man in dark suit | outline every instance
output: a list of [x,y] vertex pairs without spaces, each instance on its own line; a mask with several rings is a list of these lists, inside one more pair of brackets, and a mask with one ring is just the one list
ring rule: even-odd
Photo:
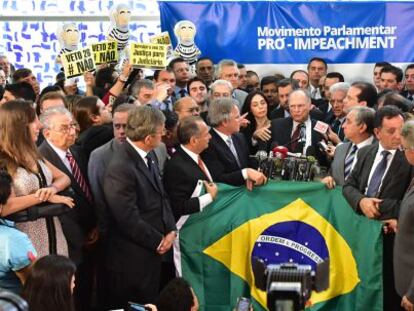
[[[277,93],[278,95],[279,105],[271,111],[270,115],[270,119],[286,118],[290,117],[289,104],[289,96],[292,91],[299,89],[298,81],[287,78],[288,79],[283,79],[278,82]],[[310,114],[313,119],[320,120],[324,120],[324,114],[319,109],[315,107],[311,107]]]
[[91,295],[93,280],[93,269],[94,265],[93,252],[87,251],[84,247],[93,245],[97,241],[96,220],[92,195],[89,186],[86,173],[86,160],[82,158],[82,153],[77,151],[74,145],[76,134],[75,129],[76,127],[71,113],[65,107],[54,107],[44,111],[41,116],[41,121],[44,127],[43,132],[46,140],[39,147],[39,151],[46,159],[63,172],[70,177],[74,196],[75,208],[69,212],[59,217],[61,222],[63,231],[68,242],[69,256],[76,264],[78,268],[76,279],[75,299],[78,306],[82,310],[88,310],[91,305]]
[[292,152],[306,154],[310,146],[312,146],[314,151],[312,153],[317,159],[321,165],[326,166],[328,165],[326,155],[320,151],[317,145],[324,138],[321,133],[314,130],[316,121],[310,117],[311,104],[311,100],[308,92],[302,89],[298,89],[289,94],[289,108],[291,116],[286,118],[273,120],[271,126],[271,133],[273,145],[285,146]]
[[260,172],[249,167],[249,150],[243,134],[239,133],[240,127],[239,119],[240,115],[237,103],[230,98],[221,98],[213,101],[210,105],[208,113],[208,118],[212,127],[210,133],[212,137],[209,144],[208,148],[202,152],[201,156],[211,173],[213,180],[217,182],[221,182],[236,186],[240,186],[246,184],[247,188],[251,190],[254,185],[263,185],[266,181],[266,177]]
[[[201,160],[200,153],[207,148],[211,137],[208,127],[200,117],[186,117],[180,121],[177,131],[177,135],[180,145],[175,153],[166,165],[163,177],[165,188],[169,195],[175,218],[177,220],[182,216],[202,211],[203,209],[215,199],[217,192],[217,186],[214,184],[210,173],[206,164]],[[197,187],[201,188],[200,181],[203,181],[207,194],[191,197]]]
[[[395,237],[394,252],[394,269],[395,287],[398,294],[402,297],[401,306],[406,310],[414,310],[414,242],[414,208],[414,180],[412,180],[408,189],[401,203],[400,214],[398,218],[398,231]],[[401,132],[401,140],[405,155],[410,165],[414,165],[414,121],[407,121],[404,125]]]
[[[353,209],[369,218],[382,220],[397,219],[399,214],[400,203],[412,179],[412,171],[411,167],[400,150],[401,138],[400,134],[404,119],[397,107],[387,106],[378,110],[375,117],[374,130],[378,143],[367,146],[358,151],[358,160],[350,175],[346,180],[343,189],[343,195]],[[392,254],[394,237],[393,233],[384,234],[383,268],[384,300],[384,310],[399,310],[400,300],[394,289],[394,282],[392,260]]]
[[343,124],[343,129],[345,136],[349,141],[338,145],[334,151],[334,156],[328,176],[321,180],[330,190],[336,186],[334,185],[342,186],[345,180],[350,174],[358,159],[357,154],[358,150],[374,142],[373,131],[375,111],[372,108],[356,106],[350,109]]
[[126,130],[127,141],[116,151],[108,167],[104,182],[104,190],[105,198],[112,217],[112,224],[108,233],[105,263],[108,283],[106,308],[110,309],[117,308],[126,308],[128,301],[134,301],[140,303],[155,301],[158,294],[161,269],[161,256],[170,249],[176,236],[176,229],[173,214],[161,181],[153,150],[160,144],[164,129],[165,118],[161,111],[149,106],[141,106],[130,110]]
[[[408,189],[402,201],[400,209],[400,214],[398,220],[398,230],[396,234],[394,248],[394,272],[396,291],[402,298],[401,305],[406,310],[413,310],[414,306],[414,226],[414,181],[412,180]],[[414,121],[407,121],[402,128],[402,145],[407,159],[412,167],[414,164]]]
[[404,89],[401,93],[402,96],[406,98],[412,103],[414,102],[414,64],[410,64],[406,67],[405,72]]
[[347,112],[344,108],[344,100],[346,96],[350,86],[347,82],[340,82],[339,83],[333,84],[330,88],[330,103],[332,106],[332,117],[329,123],[328,123],[331,127],[333,134],[335,134],[335,138],[334,145],[344,140],[344,131],[342,126],[345,121],[345,119]]

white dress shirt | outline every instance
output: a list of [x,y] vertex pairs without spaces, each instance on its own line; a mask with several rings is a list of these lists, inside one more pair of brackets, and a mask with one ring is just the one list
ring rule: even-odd
[[[371,145],[375,137],[371,136],[370,137],[356,145],[357,147],[357,151],[354,158],[353,162],[351,166],[351,171],[352,171],[357,162],[357,159],[358,151],[362,148],[366,146]],[[354,144],[352,144],[350,149],[349,150],[349,151],[345,158],[346,159],[351,151]]]
[[[208,193],[205,194],[198,197],[199,202],[200,210],[201,211],[208,205],[213,202],[213,200],[212,196]],[[186,148],[182,145],[180,145],[183,151],[198,165],[198,163],[199,155],[193,152]],[[208,180],[213,180],[210,173],[207,167],[204,162],[204,167],[208,178],[210,179]]]
[[65,166],[69,171],[69,172],[73,173],[68,159],[66,156],[67,152],[71,152],[69,150],[65,151],[53,145],[50,141],[46,139],[47,142],[50,146],[57,154],[61,160],[64,164]]
[[136,150],[139,155],[143,160],[146,165],[148,166],[147,159],[146,157],[147,155],[149,153],[141,149],[134,145],[134,143],[128,138],[126,138],[126,141]]
[[[308,147],[312,145],[312,123],[310,118],[308,116],[308,119],[304,122],[302,123],[305,125],[306,129],[305,134],[306,132],[305,143],[302,152],[302,154],[306,154],[306,151]],[[292,136],[296,129],[299,124],[298,122],[294,121],[293,122],[292,131],[290,136],[292,137]]]
[[[381,161],[383,157],[381,153],[385,150],[382,146],[380,142],[379,147],[375,157],[373,165],[370,172],[368,180],[366,190],[365,188],[365,193],[366,193],[368,189],[368,184],[369,186],[373,173],[374,173],[376,168]],[[389,154],[387,160],[387,165],[379,187],[377,192],[380,192],[382,186],[382,182],[387,173],[390,166],[397,150],[387,150],[388,151],[390,152],[390,156]]]

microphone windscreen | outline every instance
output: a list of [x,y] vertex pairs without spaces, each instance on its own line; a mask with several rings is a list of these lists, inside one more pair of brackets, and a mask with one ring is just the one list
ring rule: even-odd
[[316,155],[316,149],[311,145],[307,147],[306,152],[306,156],[311,156],[315,157]]

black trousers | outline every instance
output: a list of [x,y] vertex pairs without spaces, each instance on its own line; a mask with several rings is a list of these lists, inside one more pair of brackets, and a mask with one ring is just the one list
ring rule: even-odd
[[395,234],[383,234],[383,311],[395,311],[404,310],[401,306],[401,298],[397,293],[395,289],[394,275],[393,262],[393,254],[394,242]]

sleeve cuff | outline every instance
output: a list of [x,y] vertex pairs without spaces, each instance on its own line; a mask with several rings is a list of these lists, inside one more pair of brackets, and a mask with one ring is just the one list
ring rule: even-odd
[[247,174],[247,168],[245,168],[241,170],[243,178],[245,180],[247,180],[248,175]]
[[203,195],[199,197],[198,196],[200,207],[200,212],[208,205],[213,202],[212,196],[208,193]]

